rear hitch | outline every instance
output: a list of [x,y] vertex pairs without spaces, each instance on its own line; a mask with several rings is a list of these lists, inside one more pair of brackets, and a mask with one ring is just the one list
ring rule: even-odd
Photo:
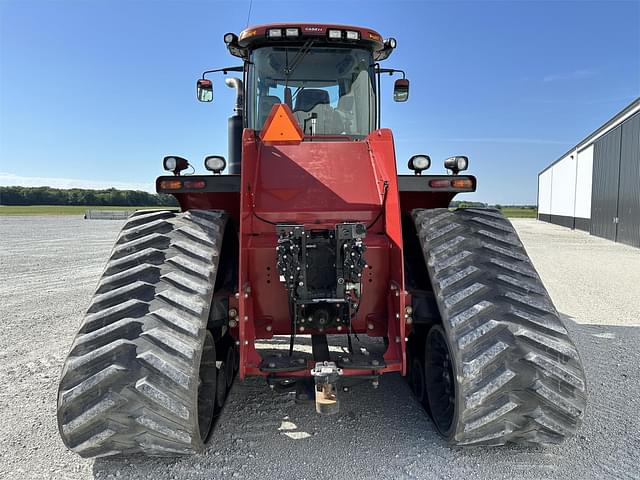
[[314,378],[315,382],[315,401],[317,413],[324,415],[332,415],[339,412],[339,402],[337,398],[337,390],[336,385],[342,373],[342,369],[338,368],[335,362],[325,361],[316,363],[315,368],[311,370],[311,374]]

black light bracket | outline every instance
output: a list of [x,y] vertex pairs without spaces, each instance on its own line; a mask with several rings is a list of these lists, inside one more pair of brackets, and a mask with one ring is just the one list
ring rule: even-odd
[[235,66],[231,67],[228,67],[203,71],[201,79],[205,79],[207,74],[222,72],[225,76],[228,72],[243,72],[244,70],[244,66]]
[[382,74],[388,74],[391,76],[398,73],[402,74],[402,79],[406,79],[406,74],[404,70],[389,68],[380,68],[379,64],[377,63],[373,65],[376,69],[376,72]]

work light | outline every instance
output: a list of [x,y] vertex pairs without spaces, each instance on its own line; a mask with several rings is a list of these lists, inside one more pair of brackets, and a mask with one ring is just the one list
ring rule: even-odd
[[445,168],[452,171],[453,175],[457,175],[461,171],[465,171],[468,167],[468,157],[464,156],[455,156],[446,159],[444,163]]
[[328,30],[328,35],[329,39],[336,40],[338,40],[342,38],[342,32],[341,30],[337,30],[332,29]]
[[267,37],[272,38],[281,38],[282,36],[282,29],[276,28],[275,29],[271,29],[267,30]]
[[346,31],[346,38],[349,40],[359,40],[360,36],[360,33],[357,31],[348,31],[350,30]]
[[165,170],[173,172],[177,176],[181,174],[179,173],[189,167],[189,162],[185,159],[181,157],[177,156],[165,156],[163,160],[163,166]]
[[298,37],[300,33],[299,29],[297,28],[287,28],[285,31],[286,38],[287,37]]
[[226,166],[226,161],[224,157],[216,155],[206,156],[204,162],[206,169],[211,171],[216,174],[220,174]]
[[416,175],[421,175],[421,172],[428,169],[431,164],[431,158],[427,155],[413,155],[409,160],[408,164],[408,168],[414,171]]

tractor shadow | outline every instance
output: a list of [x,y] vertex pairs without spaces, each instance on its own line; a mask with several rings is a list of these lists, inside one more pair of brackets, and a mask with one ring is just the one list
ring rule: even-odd
[[[497,478],[523,479],[562,478],[637,478],[637,466],[640,461],[640,419],[637,414],[640,409],[640,327],[580,324],[565,315],[563,320],[580,352],[587,376],[589,402],[583,425],[576,435],[561,445],[543,448],[504,447],[463,449],[449,446],[437,435],[428,416],[412,396],[404,378],[396,374],[384,376],[376,390],[367,383],[356,386],[340,396],[340,413],[329,418],[316,415],[313,404],[297,404],[293,393],[279,393],[269,389],[264,380],[254,378],[235,383],[204,453],[197,456],[174,459],[153,459],[141,457],[96,459],[93,466],[94,477],[101,479],[114,478],[131,479],[146,478],[165,479],[259,478],[300,479],[331,475],[340,478],[466,478],[470,479]],[[281,347],[288,348],[288,341],[278,340]]]

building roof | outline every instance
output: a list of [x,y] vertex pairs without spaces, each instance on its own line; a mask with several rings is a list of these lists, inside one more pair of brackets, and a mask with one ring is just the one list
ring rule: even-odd
[[622,110],[615,115],[604,124],[598,128],[573,147],[566,152],[556,160],[539,172],[538,176],[548,170],[563,159],[572,152],[582,150],[595,142],[596,140],[634,114],[640,111],[640,96],[634,100]]

